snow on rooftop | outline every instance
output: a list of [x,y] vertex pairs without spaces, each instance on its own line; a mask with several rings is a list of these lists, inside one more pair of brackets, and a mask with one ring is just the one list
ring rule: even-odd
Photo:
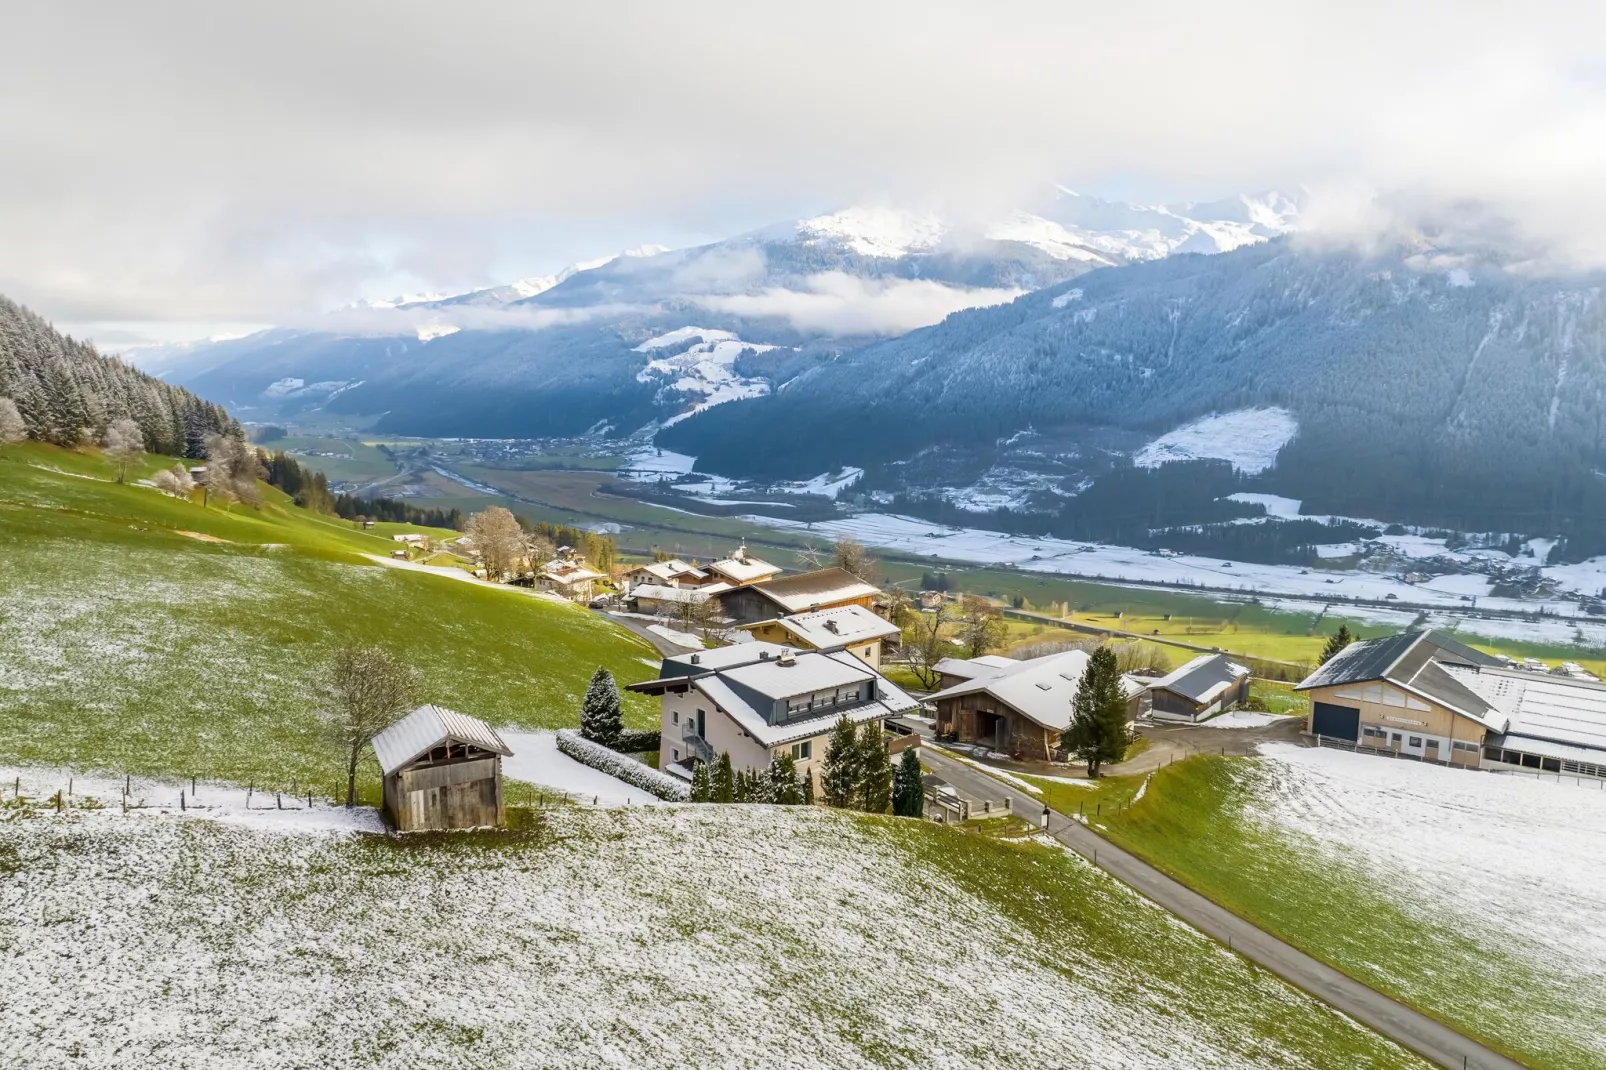
[[1294,415],[1286,409],[1270,407],[1242,409],[1223,414],[1213,414],[1188,423],[1154,440],[1133,456],[1134,464],[1143,467],[1154,467],[1170,461],[1202,459],[1229,460],[1238,471],[1255,474],[1273,466],[1278,453],[1297,433],[1298,425]]

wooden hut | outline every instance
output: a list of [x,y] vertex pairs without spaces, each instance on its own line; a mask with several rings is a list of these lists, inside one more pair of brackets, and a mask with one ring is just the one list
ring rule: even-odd
[[383,774],[383,809],[397,831],[443,830],[503,825],[505,817],[501,777],[501,758],[512,753],[494,729],[478,719],[431,704],[419,707],[373,738],[372,745]]

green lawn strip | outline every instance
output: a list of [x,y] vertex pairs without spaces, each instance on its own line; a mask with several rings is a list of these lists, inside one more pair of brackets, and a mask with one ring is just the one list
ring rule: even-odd
[[1250,695],[1252,700],[1257,699],[1264,705],[1267,712],[1279,715],[1296,715],[1303,716],[1308,710],[1308,700],[1301,694],[1294,692],[1292,683],[1284,681],[1274,681],[1255,678],[1251,680]]
[[1269,1047],[1316,1067],[1405,1067],[1429,1065],[1382,1037],[1340,1015],[1266,971],[1186,928],[1115,880],[1060,849],[1035,842],[1022,843],[954,828],[906,822],[887,822],[882,833],[914,857],[918,864],[943,874],[1035,937],[1021,943],[1019,955],[1073,977],[1094,961],[1123,979],[1108,995],[1122,1005],[1139,1008],[1161,1020],[1193,1020],[1225,1048],[1264,1055]]
[[[340,756],[319,738],[316,697],[331,655],[347,642],[383,645],[420,669],[425,698],[498,724],[542,729],[573,725],[590,673],[604,664],[624,683],[651,676],[652,647],[597,615],[526,593],[364,563],[351,552],[394,543],[290,508],[207,510],[152,491],[18,464],[0,459],[0,759],[154,776],[197,777],[332,792],[340,779]],[[627,723],[644,729],[657,723],[654,703],[628,692],[624,698]],[[367,798],[375,798],[378,771],[369,763],[362,778]],[[202,541],[177,533],[186,529],[230,541]]]
[[1089,815],[1100,802],[1103,813],[1092,824],[1103,835],[1189,887],[1294,946],[1511,1057],[1537,1067],[1598,1067],[1600,1055],[1577,1040],[1592,1029],[1593,1003],[1570,996],[1567,979],[1503,948],[1494,921],[1480,931],[1459,917],[1433,915],[1429,905],[1402,902],[1407,890],[1381,887],[1360,858],[1338,854],[1294,832],[1244,818],[1248,799],[1271,789],[1259,760],[1203,755],[1156,770],[1141,800],[1129,804],[1139,778],[1112,778],[1095,789],[1079,789],[1034,778],[1049,805],[1072,814],[1080,801]]

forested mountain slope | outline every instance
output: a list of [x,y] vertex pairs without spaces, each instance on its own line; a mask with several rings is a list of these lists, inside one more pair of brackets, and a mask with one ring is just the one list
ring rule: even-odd
[[[761,393],[823,356],[930,324],[957,309],[996,304],[1102,267],[1189,251],[1217,252],[1284,233],[1298,217],[1298,201],[1273,192],[1201,205],[1143,207],[1117,204],[1058,190],[1040,204],[980,228],[900,209],[861,207],[780,224],[702,246],[671,251],[650,247],[574,266],[560,273],[452,296],[367,302],[334,312],[312,325],[147,355],[148,365],[251,418],[289,417],[312,407],[350,414],[384,414],[376,429],[409,434],[517,437],[578,434],[601,425],[627,435],[656,420],[667,422],[703,406]],[[713,354],[716,367],[652,369],[652,359],[675,355],[638,348],[653,338],[694,329],[717,333],[732,343]],[[732,370],[740,341],[768,356]]]
[[[1510,530],[1559,529],[1570,519],[1606,517],[1606,408],[1606,331],[1596,278],[1532,278],[1492,267],[1433,269],[1412,249],[1381,258],[1309,250],[1281,240],[1209,257],[1185,256],[1096,272],[998,307],[959,312],[938,325],[853,351],[804,373],[774,395],[703,413],[661,433],[660,445],[698,456],[700,470],[755,477],[800,477],[849,463],[869,468],[940,446],[984,450],[1023,431],[1105,427],[1157,436],[1201,415],[1265,406],[1285,408],[1297,421],[1298,431],[1254,487],[1304,498],[1307,512],[1336,512]],[[828,428],[800,451],[794,438],[767,433],[774,427]]]
[[147,451],[173,455],[200,456],[205,437],[212,433],[238,433],[239,427],[222,407],[201,400],[189,391],[158,380],[55,331],[43,318],[0,296],[0,397],[14,400],[30,437],[60,445],[75,445],[84,438],[97,439],[112,421],[126,416],[139,424]]

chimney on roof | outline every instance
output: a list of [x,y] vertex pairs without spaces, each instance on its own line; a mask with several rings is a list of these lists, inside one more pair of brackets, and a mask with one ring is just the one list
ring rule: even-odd
[[839,629],[835,619],[828,619],[824,624],[825,629],[835,634],[839,633]]
[[791,666],[795,664],[795,653],[789,648],[785,648],[779,655],[777,659],[777,664],[783,666]]
[[694,665],[700,664],[700,654],[693,653],[690,658],[690,663]]
[[761,650],[759,653],[759,661],[769,661],[769,652]]

